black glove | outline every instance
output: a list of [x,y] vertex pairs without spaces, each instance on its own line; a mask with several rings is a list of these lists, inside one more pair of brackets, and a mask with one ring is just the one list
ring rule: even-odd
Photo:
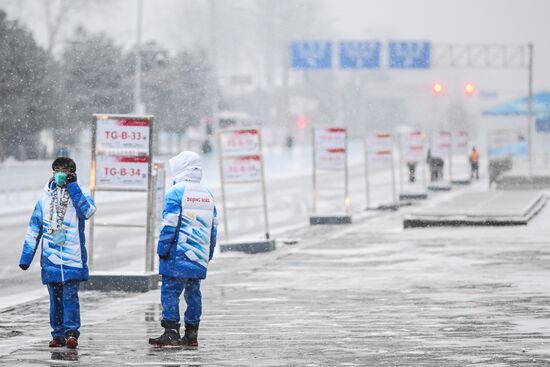
[[159,254],[159,259],[166,260],[170,259],[169,258],[169,255],[164,256],[160,256]]
[[19,264],[19,267],[23,270],[25,271],[26,270],[30,267],[29,266],[25,264]]
[[77,180],[77,176],[76,173],[69,173],[66,180],[67,184],[74,182],[78,181]]

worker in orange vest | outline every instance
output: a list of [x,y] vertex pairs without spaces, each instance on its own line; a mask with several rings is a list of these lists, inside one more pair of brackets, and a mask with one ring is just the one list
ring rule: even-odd
[[480,156],[478,151],[477,151],[475,147],[472,147],[472,150],[469,156],[469,160],[471,168],[471,179],[475,178],[474,177],[474,172],[475,174],[476,180],[479,180],[479,160]]

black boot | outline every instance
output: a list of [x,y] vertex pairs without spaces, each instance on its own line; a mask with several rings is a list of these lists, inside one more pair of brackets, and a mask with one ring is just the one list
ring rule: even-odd
[[176,346],[180,345],[180,324],[172,321],[162,320],[161,325],[165,330],[161,336],[157,338],[149,338],[149,344],[155,346]]
[[193,325],[185,323],[185,333],[182,339],[181,340],[181,344],[185,346],[192,347],[198,347],[198,342],[197,340],[199,324],[198,324]]

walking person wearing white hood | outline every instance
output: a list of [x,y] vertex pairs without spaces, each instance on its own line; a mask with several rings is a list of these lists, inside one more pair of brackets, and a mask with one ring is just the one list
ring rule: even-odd
[[[217,229],[217,214],[213,196],[200,182],[202,177],[202,164],[199,155],[190,151],[185,151],[168,160],[174,180],[174,186],[166,193],[163,214],[163,225],[161,229],[157,250],[160,260],[159,271],[162,276],[161,298],[162,310],[161,326],[166,330],[159,338],[149,338],[149,344],[156,346],[181,346],[198,347],[197,335],[202,309],[202,298],[200,290],[200,281],[206,277],[208,263],[212,258],[216,243]],[[184,315],[185,333],[183,337],[180,336],[180,324],[179,302],[182,291],[187,305]]]

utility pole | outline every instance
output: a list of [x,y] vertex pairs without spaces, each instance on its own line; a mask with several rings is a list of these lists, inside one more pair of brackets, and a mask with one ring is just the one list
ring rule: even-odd
[[137,5],[137,35],[135,55],[135,74],[134,97],[134,113],[139,114],[145,114],[145,109],[142,103],[141,96],[141,52],[142,34],[143,12],[143,0],[138,0]]
[[217,51],[216,22],[216,0],[209,0],[210,20],[209,18],[210,48],[210,62],[212,70],[211,73],[210,93],[211,111],[211,119],[212,127],[215,131],[217,125],[219,97],[218,96],[218,78]]
[[533,106],[533,45],[532,43],[528,45],[529,58],[528,65],[528,74],[529,72],[528,81],[528,133],[529,171],[529,175],[532,176],[533,171],[533,153],[534,141],[532,135],[532,128]]

